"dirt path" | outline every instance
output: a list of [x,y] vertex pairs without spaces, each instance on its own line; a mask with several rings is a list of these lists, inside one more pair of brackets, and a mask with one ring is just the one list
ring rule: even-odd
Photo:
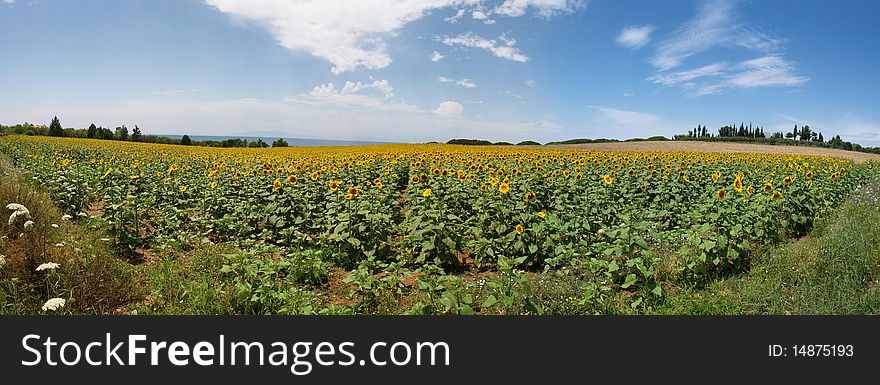
[[645,141],[639,142],[594,143],[588,144],[560,145],[544,146],[552,148],[569,149],[575,148],[589,150],[645,151],[674,152],[734,152],[757,153],[790,154],[809,155],[830,156],[851,159],[858,163],[870,160],[880,160],[880,154],[873,154],[851,151],[804,146],[792,146],[757,144],[714,142],[688,141]]

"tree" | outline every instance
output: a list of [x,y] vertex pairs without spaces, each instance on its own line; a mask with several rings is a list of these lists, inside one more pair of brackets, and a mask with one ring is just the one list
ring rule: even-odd
[[184,135],[182,136],[180,144],[183,145],[188,146],[192,145],[192,141],[190,137],[188,135]]
[[821,131],[818,135],[818,142],[823,143],[824,143],[824,139],[822,134]]
[[279,138],[272,143],[272,147],[288,147],[289,145],[287,141],[282,138]]
[[97,129],[97,128],[93,122],[88,128],[86,136],[88,138],[95,138],[98,136]]
[[707,126],[704,125],[702,128],[702,131],[701,136],[705,137],[706,135],[707,137]]
[[797,126],[797,124],[795,124],[794,127],[794,129],[791,136],[786,135],[787,138],[791,138],[795,140],[798,140],[799,133],[800,131]]
[[801,141],[805,141],[810,140],[811,136],[811,130],[809,126],[810,125],[804,125],[801,130],[800,135],[800,139]]
[[64,136],[64,132],[59,120],[57,116],[55,116],[52,120],[50,124],[49,131],[49,135],[59,137]]
[[268,144],[263,141],[261,140],[263,139],[259,139],[256,141],[250,142],[248,145],[248,147],[253,148],[264,148],[268,147]]
[[125,125],[121,125],[123,126],[115,128],[115,133],[116,139],[123,141],[127,141],[129,135],[127,127]]
[[139,141],[142,136],[142,133],[138,126],[136,125],[132,132],[131,138],[133,139],[131,140],[136,142]]
[[114,136],[113,131],[108,128],[105,128],[101,127],[100,129],[99,127],[100,133],[100,138],[102,139],[109,140],[113,140]]

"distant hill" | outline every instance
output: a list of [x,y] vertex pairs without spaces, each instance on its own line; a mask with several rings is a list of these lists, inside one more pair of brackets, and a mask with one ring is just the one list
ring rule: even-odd
[[[237,138],[242,140],[255,141],[259,139],[270,144],[279,138],[285,139],[290,146],[351,146],[395,143],[393,142],[380,142],[366,141],[344,140],[333,140],[313,139],[293,138],[281,136],[211,136],[189,135],[192,140],[201,142],[206,141],[220,141]],[[184,135],[157,135],[175,139],[180,139]]]

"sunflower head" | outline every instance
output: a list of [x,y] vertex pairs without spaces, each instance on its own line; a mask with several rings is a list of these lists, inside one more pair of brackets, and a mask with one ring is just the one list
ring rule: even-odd
[[603,182],[607,185],[611,185],[613,182],[613,180],[611,176],[609,175],[604,175],[602,176]]
[[529,203],[531,203],[535,201],[536,199],[536,195],[535,193],[530,191],[531,192],[526,193],[524,197],[524,200]]
[[187,190],[186,186],[180,186],[179,191],[182,193],[187,191]]
[[320,175],[317,171],[310,173],[310,178],[312,181],[316,181],[319,179]]
[[355,186],[354,186],[347,189],[347,194],[349,194],[353,196],[355,196],[359,195],[359,189]]
[[499,185],[499,192],[501,192],[503,194],[507,194],[509,191],[509,185],[505,183],[503,183]]
[[783,180],[783,184],[786,186],[788,186],[792,184],[794,180],[794,177],[790,176],[786,176]]
[[778,191],[774,191],[770,199],[774,201],[777,201],[781,199],[782,198],[782,194],[781,192],[777,190]]
[[354,197],[354,195],[350,193],[348,193],[344,195],[344,199],[349,200],[353,199]]
[[333,180],[328,183],[328,188],[329,186],[330,190],[335,192],[336,191],[341,187],[341,181]]
[[282,187],[282,183],[280,179],[276,179],[273,183],[273,189],[276,190],[280,189]]
[[754,188],[751,186],[749,186],[746,190],[746,192],[750,195],[752,195],[754,192]]
[[210,188],[213,189],[215,189],[217,187],[217,183],[218,182],[214,181],[210,184]]
[[515,231],[519,234],[521,234],[525,231],[524,227],[520,224],[517,224],[515,227]]
[[426,188],[428,189],[423,190],[422,195],[423,197],[427,198],[432,196],[432,191],[430,188]]
[[546,216],[546,212],[544,211],[540,211],[535,214],[542,219],[544,219]]
[[763,191],[766,193],[768,193],[772,191],[773,187],[771,182],[767,182],[763,187]]
[[292,185],[293,185],[297,184],[298,180],[298,178],[294,175],[290,175],[289,177],[288,175],[287,182]]
[[720,188],[722,189],[718,190],[716,194],[718,199],[722,200],[726,197],[727,193],[727,189],[725,188]]

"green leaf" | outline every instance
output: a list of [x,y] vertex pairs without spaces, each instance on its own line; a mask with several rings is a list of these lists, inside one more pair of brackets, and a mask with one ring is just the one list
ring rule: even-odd
[[620,287],[624,289],[628,288],[634,284],[637,280],[637,278],[635,274],[630,274],[625,277],[624,283]]
[[492,306],[498,302],[498,299],[493,295],[491,295],[485,299],[481,307],[488,308]]

